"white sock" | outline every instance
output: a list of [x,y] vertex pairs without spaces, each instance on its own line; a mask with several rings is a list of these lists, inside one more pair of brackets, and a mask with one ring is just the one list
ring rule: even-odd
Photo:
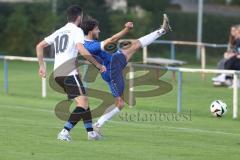
[[138,39],[140,42],[143,49],[145,47],[152,43],[161,36],[165,34],[167,32],[163,29],[159,29],[153,32]]
[[117,107],[114,108],[114,109],[109,112],[106,113],[99,118],[97,122],[99,127],[102,127],[106,121],[110,120],[113,116],[120,112],[120,109]]

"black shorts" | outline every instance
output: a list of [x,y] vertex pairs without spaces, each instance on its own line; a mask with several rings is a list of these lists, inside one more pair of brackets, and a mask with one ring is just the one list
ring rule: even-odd
[[68,99],[73,99],[81,95],[86,95],[86,91],[81,80],[80,81],[79,75],[73,75],[69,76],[65,76],[55,77],[55,81],[63,88],[68,97]]
[[225,62],[225,69],[232,70],[240,70],[240,59],[238,58],[236,57],[238,56],[234,56],[232,57]]

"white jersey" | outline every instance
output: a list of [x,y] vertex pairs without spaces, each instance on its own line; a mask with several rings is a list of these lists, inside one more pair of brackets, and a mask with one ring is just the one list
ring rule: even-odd
[[[67,23],[66,25],[61,28],[57,30],[52,34],[44,39],[49,45],[54,44],[55,57],[54,66],[54,75],[55,77],[62,76],[74,75],[78,74],[76,67],[76,62],[78,54],[78,51],[76,45],[77,43],[81,43],[84,44],[84,34],[81,28],[77,27],[75,24],[71,23]],[[66,62],[68,63],[64,64],[63,67],[61,65]]]

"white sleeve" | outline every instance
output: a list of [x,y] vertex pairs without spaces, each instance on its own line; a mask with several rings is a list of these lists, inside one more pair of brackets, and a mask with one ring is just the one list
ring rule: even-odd
[[53,34],[49,35],[49,36],[44,38],[45,41],[50,45],[54,43],[56,37],[55,36],[55,31]]
[[78,28],[74,34],[74,36],[73,40],[75,44],[79,43],[84,44],[84,34],[81,28]]
[[101,50],[104,51],[105,51],[104,46],[104,41],[101,41]]

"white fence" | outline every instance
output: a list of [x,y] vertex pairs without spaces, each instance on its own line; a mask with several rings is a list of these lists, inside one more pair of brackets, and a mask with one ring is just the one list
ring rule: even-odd
[[[130,67],[130,77],[134,78],[134,70],[135,67],[154,68],[161,69],[165,69],[178,72],[178,86],[177,107],[177,112],[179,113],[181,112],[182,104],[182,73],[219,73],[232,74],[234,78],[233,79],[233,117],[234,119],[238,117],[238,87],[237,83],[239,78],[240,72],[240,71],[228,70],[222,70],[202,69],[183,68],[169,67],[164,67],[152,65],[142,64],[138,64],[130,63],[129,62],[128,67]],[[8,93],[8,61],[16,60],[25,61],[37,61],[37,58],[33,57],[25,57],[5,56],[0,56],[0,57],[4,62],[4,88],[6,93]],[[44,77],[42,80],[42,97],[47,97],[46,80]],[[134,88],[132,87],[134,83],[134,79],[133,79],[130,81],[130,85],[129,89],[130,89]],[[53,59],[45,59],[46,62],[53,62]],[[129,95],[131,101],[131,99],[132,95]]]

